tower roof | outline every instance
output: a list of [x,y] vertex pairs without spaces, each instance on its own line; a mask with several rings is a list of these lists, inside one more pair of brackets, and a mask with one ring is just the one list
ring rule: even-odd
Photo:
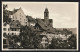
[[48,12],[48,8],[45,8],[45,12]]

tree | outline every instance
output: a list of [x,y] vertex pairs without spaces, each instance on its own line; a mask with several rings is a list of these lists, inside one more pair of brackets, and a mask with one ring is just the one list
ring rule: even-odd
[[7,4],[3,4],[3,10],[4,10],[8,7]]
[[49,47],[49,48],[54,49],[76,49],[76,36],[72,34],[71,35],[67,40],[62,40],[58,38],[53,38],[50,46]]
[[67,43],[71,46],[67,47],[71,49],[76,49],[76,43],[77,45],[76,38],[76,37],[73,33],[72,35],[69,39],[68,37],[69,42]]
[[22,47],[28,49],[39,48],[39,44],[41,39],[39,35],[38,35],[36,31],[31,30],[31,27],[25,26],[24,28],[24,25],[21,29],[21,32],[19,36],[20,37],[21,45]]
[[9,12],[6,8],[8,7],[7,4],[3,4],[3,22],[10,23],[11,19],[10,17],[9,19]]

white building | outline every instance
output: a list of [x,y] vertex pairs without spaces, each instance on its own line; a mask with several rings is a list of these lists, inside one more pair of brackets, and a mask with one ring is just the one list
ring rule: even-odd
[[41,43],[44,49],[45,48],[46,48],[48,44],[48,40],[46,36],[43,36]]
[[[11,24],[8,24],[4,23],[3,26],[3,36],[8,35],[19,35],[20,33],[20,28],[18,27],[17,29],[16,27],[14,28],[11,27]],[[14,22],[13,21],[13,23],[14,23]]]
[[10,31],[10,25],[5,23],[3,25],[3,35],[6,35],[4,34],[8,35]]
[[15,9],[13,10],[11,15],[9,16],[12,20],[13,21],[19,20],[18,21],[22,24],[20,25],[26,26],[24,25],[28,25],[28,18],[27,20],[26,16],[23,11],[22,8],[18,8],[20,9]]

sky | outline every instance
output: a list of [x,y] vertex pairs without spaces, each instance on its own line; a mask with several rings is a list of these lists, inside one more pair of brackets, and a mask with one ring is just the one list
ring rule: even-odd
[[8,8],[7,9],[12,11],[14,8],[17,9],[21,7],[23,11],[25,14],[26,15],[32,16],[34,18],[39,18],[43,19],[44,17],[44,12],[45,8],[48,8],[49,14],[49,19],[53,19],[53,27],[56,28],[77,28],[78,24],[78,2],[2,2],[2,4],[7,4],[8,6]]

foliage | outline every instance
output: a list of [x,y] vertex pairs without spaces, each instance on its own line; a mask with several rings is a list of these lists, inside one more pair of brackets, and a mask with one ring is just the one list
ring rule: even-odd
[[3,22],[10,23],[11,19],[10,17],[9,19],[9,12],[6,8],[8,7],[7,4],[3,4]]
[[51,44],[50,46],[49,44],[49,48],[54,49],[76,49],[76,36],[72,34],[67,40],[62,40],[58,38],[53,38]]
[[31,49],[36,48],[40,48],[40,42],[41,38],[40,37],[37,33],[36,31],[31,30],[31,27],[25,26],[24,28],[24,25],[21,29],[21,32],[19,36],[20,37],[21,45],[23,48]]

